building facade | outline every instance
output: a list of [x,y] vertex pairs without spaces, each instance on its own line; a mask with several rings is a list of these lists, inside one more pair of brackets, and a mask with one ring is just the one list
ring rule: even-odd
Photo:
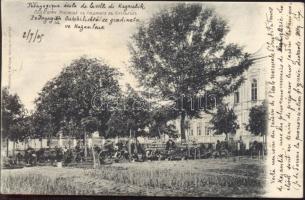
[[[248,149],[250,142],[257,141],[261,142],[263,138],[258,136],[254,136],[246,130],[246,126],[248,123],[250,110],[253,106],[260,105],[266,100],[266,87],[265,70],[265,66],[267,66],[266,59],[260,59],[255,62],[244,74],[245,80],[239,88],[239,89],[229,96],[225,98],[224,102],[229,104],[227,105],[232,108],[237,116],[237,120],[240,127],[237,131],[235,135],[228,136],[235,140],[239,140],[240,136],[245,143]],[[212,118],[212,114],[201,113],[201,118],[193,119],[188,119],[188,126],[186,130],[186,140],[189,142],[193,141],[199,143],[216,143],[218,139],[221,141],[225,140],[225,134],[221,135],[215,135],[210,122]],[[180,119],[175,120],[175,125],[178,132],[181,133],[180,128]],[[216,112],[216,109],[213,110]]]

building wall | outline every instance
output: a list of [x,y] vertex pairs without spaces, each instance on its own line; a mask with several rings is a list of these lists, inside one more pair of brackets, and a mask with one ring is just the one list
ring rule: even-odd
[[[262,137],[254,136],[246,130],[246,124],[248,124],[249,114],[251,108],[256,105],[261,105],[264,100],[266,100],[266,91],[265,66],[267,66],[267,61],[263,59],[258,61],[247,70],[244,74],[245,79],[244,83],[240,86],[237,92],[239,93],[239,101],[234,100],[235,93],[225,98],[225,103],[228,103],[229,107],[234,109],[235,113],[238,117],[237,119],[240,127],[235,135],[236,136],[231,136],[234,140],[238,140],[241,136],[246,145],[248,149],[249,143],[255,140],[258,141],[262,141]],[[197,119],[189,119],[189,128],[186,132],[186,137],[187,141],[191,141],[203,143],[214,143],[218,140],[222,141],[225,140],[225,134],[221,135],[213,135],[212,125],[210,122],[212,115],[201,113],[201,118]],[[175,120],[177,131],[180,132],[180,119]],[[254,83],[256,79],[257,91],[256,95],[254,89]],[[256,100],[252,100],[252,96],[256,96]]]

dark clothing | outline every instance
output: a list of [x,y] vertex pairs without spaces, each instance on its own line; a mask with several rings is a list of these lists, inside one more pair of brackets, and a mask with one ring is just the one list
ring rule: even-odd
[[167,140],[166,146],[166,150],[168,150],[172,149],[176,147],[175,142],[171,140],[169,140],[168,142]]

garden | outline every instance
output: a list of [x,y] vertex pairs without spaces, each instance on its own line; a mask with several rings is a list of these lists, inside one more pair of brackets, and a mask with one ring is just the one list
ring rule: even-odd
[[48,166],[27,167],[22,169],[7,169],[2,172],[2,183],[1,189],[3,193],[40,194],[64,194],[73,195],[77,194],[94,195],[130,195],[134,196],[138,195],[159,196],[226,196],[239,197],[247,193],[248,196],[256,197],[264,194],[264,185],[265,167],[264,160],[241,158],[209,159],[200,160],[135,162],[125,163],[114,163],[110,165],[101,165],[94,169],[91,167],[65,167],[61,168]]

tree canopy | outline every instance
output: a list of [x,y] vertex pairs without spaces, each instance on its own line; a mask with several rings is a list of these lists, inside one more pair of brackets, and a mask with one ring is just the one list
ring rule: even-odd
[[255,135],[262,136],[266,135],[267,129],[267,107],[266,102],[264,102],[262,103],[264,104],[255,106],[250,109],[249,118],[248,125],[247,123],[246,129]]
[[175,125],[168,122],[177,118],[177,113],[168,106],[163,105],[151,110],[150,115],[151,113],[150,130],[150,135],[152,136],[156,136],[160,137],[163,133],[172,137],[176,137],[177,135],[177,133]]
[[[212,94],[217,97],[217,101],[221,101],[221,98],[228,95],[234,91],[239,87],[243,80],[242,74],[253,62],[248,53],[243,52],[242,48],[236,44],[232,43],[225,43],[225,37],[229,31],[229,28],[226,21],[218,16],[213,9],[203,7],[197,4],[180,4],[177,6],[163,10],[156,14],[146,23],[140,24],[137,30],[132,36],[132,40],[129,46],[131,53],[131,66],[132,71],[144,87],[150,88],[163,99],[168,100],[186,102],[185,98],[194,100],[197,95]],[[199,109],[192,109],[189,103],[184,106],[182,106],[179,111],[181,118],[181,137],[185,140],[185,130],[184,123],[186,114],[190,117],[198,117]]]
[[133,136],[134,135],[138,136],[145,133],[144,129],[147,128],[150,121],[151,120],[150,109],[148,101],[144,98],[129,85],[127,85],[127,92],[125,96],[121,100],[113,111],[111,116],[107,124],[108,127],[107,132],[107,136],[111,137],[120,135],[121,136],[129,136],[131,131]]
[[215,134],[217,135],[225,133],[226,137],[226,141],[228,138],[228,134],[235,134],[237,129],[239,129],[240,128],[237,122],[237,116],[234,112],[233,108],[228,108],[228,106],[226,105],[219,105],[217,109],[217,111],[214,115],[211,120],[211,122],[213,125],[213,130],[215,130]]
[[2,115],[1,128],[2,138],[10,139],[14,141],[21,140],[25,138],[29,133],[29,127],[27,121],[26,112],[23,105],[20,100],[19,96],[16,94],[11,94],[8,88],[6,87],[2,88],[1,109]]
[[[101,108],[101,105],[93,101],[97,100],[100,102],[106,103],[111,100],[109,96],[119,96],[121,91],[117,79],[120,74],[118,71],[108,66],[108,65],[97,59],[90,59],[82,56],[80,59],[75,60],[68,66],[64,68],[60,74],[51,80],[44,86],[35,102],[36,104],[36,115],[42,117],[41,122],[46,121],[44,128],[47,126],[52,126],[50,130],[54,133],[56,133],[64,126],[70,123],[74,124],[76,132],[75,134],[80,134],[80,131],[84,130],[84,120],[90,118],[95,119],[97,130],[101,132],[106,131],[106,123],[110,116],[110,110]],[[89,127],[93,122],[88,121],[86,130],[91,130]],[[97,108],[93,106],[97,104]]]

